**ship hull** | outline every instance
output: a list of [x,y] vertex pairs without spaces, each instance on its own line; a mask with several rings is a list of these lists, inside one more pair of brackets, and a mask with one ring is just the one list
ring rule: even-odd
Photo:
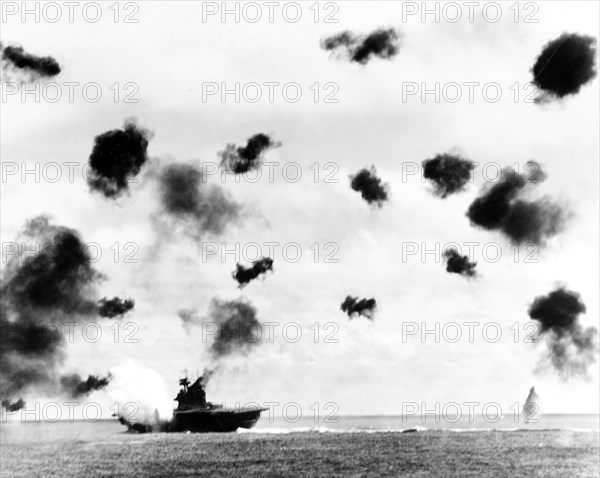
[[248,429],[253,427],[259,419],[262,408],[256,410],[234,411],[219,410],[211,411],[200,410],[182,411],[175,411],[173,419],[169,427],[169,431],[174,432],[195,432],[199,433],[218,432],[233,432],[240,428],[244,428]]

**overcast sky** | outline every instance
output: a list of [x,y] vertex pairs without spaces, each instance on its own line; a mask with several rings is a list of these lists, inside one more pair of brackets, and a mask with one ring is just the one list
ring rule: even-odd
[[[325,9],[316,24],[309,3],[302,4],[302,19],[292,24],[275,11],[275,22],[221,21],[218,14],[203,20],[201,2],[138,2],[137,23],[114,23],[107,3],[97,24],[86,22],[76,13],[74,22],[22,21],[16,15],[3,23],[1,42],[21,44],[28,52],[56,57],[63,71],[52,81],[60,83],[64,97],[57,103],[14,95],[2,100],[2,161],[28,165],[60,163],[64,177],[56,183],[18,174],[2,177],[2,243],[15,240],[27,219],[46,213],[58,224],[77,229],[85,240],[104,247],[96,268],[109,277],[100,288],[102,295],[135,298],[136,309],[120,322],[139,323],[138,344],[114,343],[107,323],[104,338],[94,345],[77,338],[69,347],[65,370],[100,374],[130,360],[161,374],[174,398],[181,370],[200,371],[209,363],[208,343],[202,343],[200,329],[187,333],[176,312],[193,308],[204,316],[212,298],[233,299],[242,296],[256,305],[261,322],[277,322],[273,343],[263,343],[246,356],[226,361],[208,389],[210,399],[226,401],[337,402],[340,414],[398,414],[401,402],[499,402],[503,408],[524,400],[531,385],[537,386],[542,412],[598,412],[598,364],[590,369],[591,380],[561,381],[553,369],[535,373],[546,347],[525,342],[528,304],[560,283],[579,293],[587,307],[581,324],[598,327],[598,78],[564,101],[541,105],[525,101],[533,63],[544,45],[565,31],[598,36],[598,2],[537,2],[536,23],[524,23],[525,9],[516,24],[509,3],[502,4],[502,19],[496,23],[483,21],[480,7],[470,24],[466,6],[458,23],[413,16],[403,22],[401,2],[338,2],[337,23],[323,23]],[[202,259],[202,244],[174,229],[167,243],[156,233],[157,189],[151,178],[131,185],[131,196],[113,201],[91,192],[81,176],[97,134],[122,126],[124,118],[133,117],[155,134],[147,151],[160,164],[179,161],[197,164],[218,161],[217,153],[229,143],[241,144],[260,131],[282,144],[266,154],[265,160],[279,163],[270,182],[265,169],[258,183],[209,177],[245,207],[242,221],[218,237],[206,236],[202,241],[222,243],[299,243],[303,256],[296,264],[285,260],[280,246],[274,253],[274,272],[239,291],[231,277],[236,257]],[[573,212],[566,229],[526,261],[502,235],[473,227],[464,213],[488,178],[497,174],[498,166],[524,165],[529,159],[541,163],[549,178],[532,191],[533,196],[548,194]],[[364,66],[334,58],[318,46],[323,37],[346,29],[365,34],[380,26],[399,28],[403,35],[400,53],[391,61],[376,59]],[[433,195],[419,173],[405,176],[412,166],[443,152],[457,152],[479,164],[466,191],[443,200]],[[296,103],[287,102],[278,88],[271,104],[266,86],[258,103],[202,96],[208,82],[234,84],[275,82],[300,84],[303,97]],[[460,102],[402,95],[409,82],[433,88],[436,83],[497,82],[503,95],[498,102],[486,101],[479,87],[470,103],[466,85]],[[431,253],[421,260],[423,242],[429,250],[450,243],[475,242],[479,277],[471,281],[450,273]],[[349,185],[348,175],[372,164],[391,190],[391,200],[380,209],[369,207]],[[472,344],[465,335],[455,344],[415,335],[403,341],[403,323],[436,324],[478,322]],[[374,321],[350,319],[338,308],[347,294],[375,298],[379,305]],[[78,88],[71,103],[65,82],[98,83],[104,96],[97,103],[85,102]],[[293,322],[302,325],[303,336],[296,344],[283,340],[282,325]],[[496,344],[481,337],[485,323],[499,323],[503,336]],[[294,184],[283,177],[283,164],[298,163],[303,177]],[[125,243],[137,243],[136,263],[124,263]],[[335,103],[323,103],[325,82],[336,83]],[[336,243],[335,263],[324,263],[324,243]],[[124,103],[125,83],[136,83],[135,103]],[[499,249],[503,255],[495,263],[481,255],[484,244],[490,257]],[[75,162],[75,181],[68,181],[66,162]],[[417,243],[420,253],[405,257],[407,243]],[[314,263],[313,243],[320,243],[320,262]],[[317,344],[310,326],[317,321],[321,331]],[[115,81],[121,85],[119,102],[113,100]],[[309,87],[320,83],[319,102]],[[120,261],[114,262],[114,243],[119,243]],[[323,343],[330,330],[338,343]],[[314,163],[321,170],[318,183],[314,178]],[[337,183],[323,182],[330,172]],[[521,333],[515,342],[514,323]]]

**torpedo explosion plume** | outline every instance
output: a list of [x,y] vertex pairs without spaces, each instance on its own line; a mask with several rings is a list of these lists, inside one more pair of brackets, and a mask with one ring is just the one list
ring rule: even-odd
[[366,35],[358,35],[349,31],[345,31],[335,35],[326,38],[321,41],[321,48],[328,51],[332,51],[340,53],[350,61],[365,65],[374,57],[390,60],[398,54],[400,45],[400,35],[397,30],[390,28],[388,29],[380,28]]
[[259,276],[273,270],[273,259],[267,257],[254,261],[251,267],[245,267],[238,263],[236,269],[232,274],[233,278],[239,283],[240,289]]
[[443,154],[439,154],[431,159],[427,159],[422,162],[423,172],[424,178],[430,180],[434,186],[434,194],[442,198],[446,198],[447,196],[464,190],[466,185],[470,179],[474,167],[474,163],[457,155]]
[[166,165],[159,173],[159,179],[160,197],[164,215],[174,220],[177,225],[182,225],[187,233],[195,237],[201,237],[207,233],[218,235],[222,234],[230,223],[237,222],[240,216],[241,206],[235,202],[219,186],[206,184],[205,179],[201,171],[192,165],[180,163]]
[[[87,323],[99,316],[100,307],[95,298],[97,285],[105,277],[92,267],[92,260],[77,231],[65,227],[52,225],[46,217],[42,216],[29,220],[23,232],[23,238],[44,243],[42,249],[33,256],[21,257],[15,256],[8,262],[0,290],[1,313],[0,318],[0,387],[3,396],[9,397],[25,392],[29,387],[52,392],[65,392],[63,384],[73,385],[73,380],[61,380],[59,370],[65,360],[65,342],[59,327],[68,323]],[[92,378],[90,386],[90,392],[95,383]]]
[[547,295],[536,297],[528,311],[530,318],[538,322],[540,336],[545,338],[548,351],[548,358],[551,365],[558,373],[561,378],[566,379],[577,375],[587,377],[587,368],[595,362],[598,346],[597,340],[598,330],[594,327],[583,328],[579,320],[579,315],[585,312],[586,308],[578,293],[569,290],[563,287],[558,287]]
[[565,33],[546,44],[532,68],[533,82],[543,93],[541,97],[537,98],[535,102],[544,102],[549,100],[577,94],[582,86],[594,79],[597,75],[596,66],[596,39],[589,36]]
[[477,264],[476,262],[470,262],[468,256],[461,256],[459,252],[454,248],[450,248],[444,252],[444,257],[447,261],[446,266],[446,271],[450,273],[455,273],[467,277],[472,277],[476,275],[475,268]]
[[341,305],[341,310],[347,313],[348,317],[352,318],[355,316],[363,316],[373,321],[377,305],[375,298],[367,299],[360,299],[357,297],[347,296]]
[[362,169],[355,174],[350,176],[351,184],[351,188],[355,191],[360,192],[362,197],[368,204],[380,207],[389,199],[389,185],[382,183],[382,181],[377,175],[376,169],[373,165],[370,170],[365,168]]
[[3,70],[10,68],[23,71],[35,77],[52,77],[57,75],[62,71],[57,61],[52,56],[41,57],[25,52],[23,48],[19,46],[9,46],[3,47],[0,43],[0,49],[2,50]]
[[138,126],[134,119],[127,119],[124,124],[122,129],[114,129],[98,135],[94,140],[94,146],[89,159],[90,171],[88,183],[91,190],[99,192],[108,198],[114,199],[129,191],[128,181],[138,175],[142,167],[148,159],[147,148],[153,134],[149,131]]
[[220,152],[221,162],[222,167],[237,174],[242,174],[259,167],[261,155],[267,150],[271,148],[280,146],[282,143],[276,143],[267,135],[262,133],[258,133],[247,140],[246,146],[240,147],[234,144],[228,144],[224,151]]
[[543,245],[547,239],[559,233],[564,227],[566,214],[561,207],[546,196],[539,199],[530,201],[521,198],[521,194],[529,183],[540,182],[545,179],[545,175],[538,164],[530,161],[527,165],[535,170],[528,178],[509,169],[503,170],[502,178],[498,182],[484,190],[481,195],[469,207],[467,214],[472,224],[488,230],[498,230],[508,237],[515,245],[527,242]]

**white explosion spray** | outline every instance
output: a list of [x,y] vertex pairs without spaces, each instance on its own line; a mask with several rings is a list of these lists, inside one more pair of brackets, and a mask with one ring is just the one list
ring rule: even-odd
[[166,383],[158,373],[130,360],[123,364],[112,368],[110,372],[113,378],[107,391],[109,396],[120,405],[120,413],[131,421],[147,423],[154,423],[157,419],[168,420],[172,419],[173,399],[169,393]]
[[522,408],[523,419],[524,423],[533,423],[537,422],[536,414],[537,415],[539,411],[538,399],[539,398],[535,390],[535,387],[532,386]]

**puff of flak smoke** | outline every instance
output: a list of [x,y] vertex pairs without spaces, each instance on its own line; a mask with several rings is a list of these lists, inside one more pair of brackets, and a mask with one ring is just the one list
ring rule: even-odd
[[273,259],[266,257],[257,260],[253,262],[252,266],[246,267],[240,264],[237,264],[236,269],[232,274],[233,278],[238,282],[240,289],[247,285],[247,284],[261,275],[273,270]]
[[474,163],[457,155],[443,154],[438,154],[433,158],[424,160],[422,163],[424,178],[432,182],[434,186],[434,194],[442,198],[446,198],[448,196],[464,190],[466,185],[469,181],[474,167]]
[[267,135],[262,133],[258,133],[247,140],[246,146],[240,147],[234,144],[228,144],[224,151],[218,153],[221,158],[221,166],[227,170],[237,174],[242,174],[254,169],[257,169],[260,165],[260,160],[264,152],[272,148],[281,146],[281,143],[276,143]]
[[459,252],[454,248],[450,248],[444,252],[444,257],[446,261],[446,271],[450,273],[455,273],[467,277],[474,277],[476,274],[476,262],[470,262],[468,256],[461,256]]
[[121,129],[110,130],[95,137],[92,152],[89,158],[89,172],[88,183],[91,190],[99,192],[108,198],[114,199],[129,191],[129,181],[137,176],[148,159],[147,148],[152,135],[150,131],[137,125],[135,119],[127,119]]
[[54,77],[60,73],[61,69],[58,63],[53,57],[49,56],[44,57],[38,56],[25,52],[23,48],[19,46],[4,46],[0,43],[0,49],[2,53],[2,67],[3,71],[16,71],[24,73],[32,78],[49,77]]
[[72,374],[68,375],[65,375],[60,378],[61,389],[66,392],[71,398],[77,398],[81,396],[87,395],[94,391],[103,389],[108,385],[111,379],[111,375],[109,374],[105,377],[100,377],[96,375],[90,375],[84,380],[79,374]]
[[217,326],[217,332],[211,347],[211,351],[215,357],[220,358],[235,353],[246,353],[251,349],[259,344],[262,333],[262,327],[257,318],[257,309],[250,303],[241,299],[225,301],[214,298],[209,309],[208,320]]
[[533,171],[529,176],[519,174],[510,169],[504,169],[500,180],[494,184],[485,188],[479,197],[474,200],[467,211],[467,216],[473,225],[489,230],[496,230],[501,232],[515,244],[530,242],[540,245],[544,245],[547,239],[563,230],[567,218],[567,214],[562,207],[547,196],[534,200],[524,199],[523,194],[528,185],[542,182],[546,177],[539,164],[530,161],[525,166]]
[[118,297],[113,297],[111,300],[105,297],[99,301],[99,315],[102,317],[112,318],[122,316],[134,308],[136,302],[132,299],[121,299]]
[[367,298],[360,299],[357,297],[347,296],[340,307],[342,311],[346,312],[349,318],[351,319],[356,316],[363,316],[370,320],[373,320],[377,305],[375,298],[365,299]]
[[586,308],[578,293],[562,287],[558,287],[546,295],[536,297],[528,310],[529,316],[539,324],[539,336],[545,339],[547,350],[547,361],[556,371],[562,379],[566,379],[577,376],[588,378],[588,367],[596,362],[596,356],[598,352],[598,330],[594,327],[584,328],[579,320],[579,315],[585,312]]
[[364,65],[374,58],[377,58],[389,60],[393,58],[399,53],[401,37],[399,30],[391,28],[380,28],[366,35],[361,35],[355,34],[349,31],[344,31],[338,34],[326,38],[321,41],[321,48],[328,51],[332,51],[352,62],[358,63]]
[[174,163],[166,166],[159,171],[158,177],[163,216],[172,219],[175,225],[183,226],[185,232],[195,237],[201,237],[205,234],[221,235],[229,224],[237,222],[241,215],[241,206],[231,199],[222,188],[216,185],[207,184],[201,171],[193,165],[182,163]]
[[590,36],[565,33],[545,45],[532,68],[533,82],[540,90],[541,94],[535,101],[540,103],[562,98],[569,95],[575,95],[580,91],[581,87],[594,79],[597,75],[596,64],[596,39]]
[[370,170],[365,168],[362,169],[355,174],[350,176],[350,182],[351,188],[355,191],[360,192],[362,197],[368,204],[380,207],[389,200],[389,186],[383,183],[381,179],[377,175],[376,169],[373,165]]

